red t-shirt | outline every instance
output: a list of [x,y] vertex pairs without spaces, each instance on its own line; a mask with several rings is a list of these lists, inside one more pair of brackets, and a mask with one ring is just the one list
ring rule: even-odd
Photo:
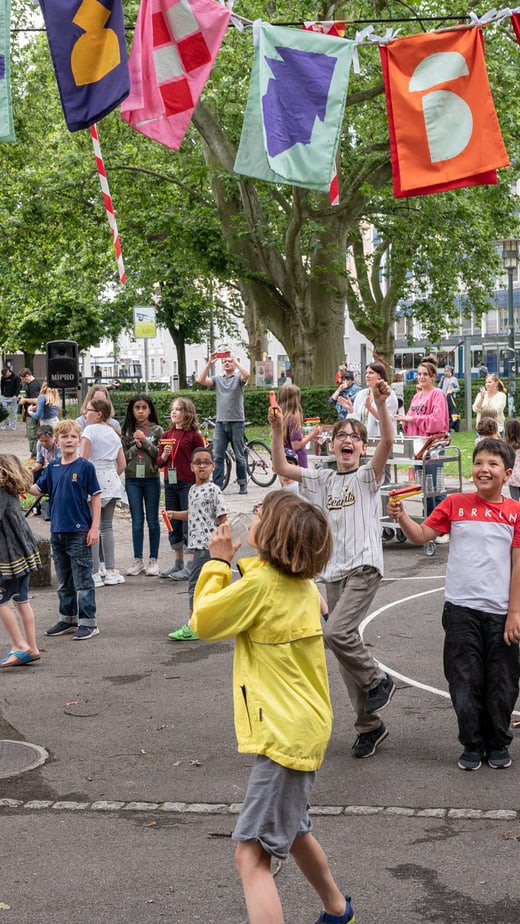
[[505,497],[498,503],[487,502],[473,492],[451,494],[439,504],[425,520],[426,525],[444,534],[449,533],[450,541],[445,581],[445,598],[455,604],[490,613],[507,614],[511,573],[511,548],[520,548],[520,503]]
[[[196,480],[190,466],[193,449],[206,445],[199,430],[186,430],[174,428],[163,433],[157,459],[158,467],[164,467],[165,475],[165,483],[168,483],[168,469],[176,468],[178,481],[193,484]],[[162,455],[162,444],[168,440],[175,440],[172,451],[164,464]]]

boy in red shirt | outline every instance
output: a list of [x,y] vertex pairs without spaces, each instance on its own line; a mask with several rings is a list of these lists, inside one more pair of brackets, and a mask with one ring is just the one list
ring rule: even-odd
[[[476,492],[449,494],[421,524],[411,519],[400,502],[388,505],[388,513],[394,517],[409,540],[418,544],[424,544],[443,534],[450,534],[449,556],[446,570],[445,599],[442,621],[445,632],[444,653],[444,670],[459,726],[459,738],[464,748],[457,765],[464,770],[479,770],[483,756],[492,769],[503,769],[512,765],[508,747],[512,740],[509,727],[519,688],[520,667],[519,654],[520,624],[520,505],[502,494],[502,488],[511,475],[515,459],[514,451],[505,441],[485,438],[474,448],[472,478]],[[490,580],[490,563],[493,567],[493,580]]]

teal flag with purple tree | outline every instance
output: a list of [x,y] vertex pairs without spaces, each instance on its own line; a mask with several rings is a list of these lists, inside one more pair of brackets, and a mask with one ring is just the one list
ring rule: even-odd
[[0,0],[0,142],[11,142],[15,141],[11,102],[10,79],[10,0]]
[[238,152],[234,168],[235,172],[276,183],[296,185],[325,192],[329,191],[341,129],[354,46],[354,42],[339,37],[274,26],[258,22],[254,28],[255,46],[249,93]]

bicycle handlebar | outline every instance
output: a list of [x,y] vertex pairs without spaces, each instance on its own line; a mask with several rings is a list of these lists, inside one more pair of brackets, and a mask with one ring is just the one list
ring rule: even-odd
[[[200,422],[200,426],[201,430],[214,429],[216,425],[216,420],[211,417],[207,417]],[[244,427],[247,427],[251,425],[251,421],[244,421]]]

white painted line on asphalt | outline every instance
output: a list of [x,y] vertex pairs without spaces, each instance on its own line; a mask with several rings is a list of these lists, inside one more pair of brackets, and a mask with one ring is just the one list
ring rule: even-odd
[[[444,585],[429,590],[410,595],[387,604],[368,614],[360,625],[359,631],[362,639],[366,627],[376,618],[386,611],[407,602],[418,599],[427,595],[437,593],[444,590]],[[419,681],[398,672],[376,659],[381,668],[390,674],[395,678],[409,685],[450,700],[450,695],[447,691],[424,684]],[[396,580],[416,580],[416,578],[397,578]],[[512,715],[520,715],[520,711],[513,710]],[[438,580],[439,578],[424,577],[425,580],[432,579]]]

